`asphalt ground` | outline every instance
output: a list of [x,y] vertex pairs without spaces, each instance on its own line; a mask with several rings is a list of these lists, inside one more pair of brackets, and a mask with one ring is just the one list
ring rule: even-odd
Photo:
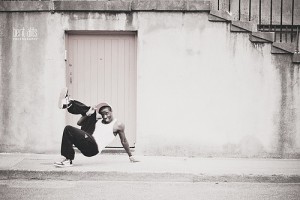
[[85,199],[92,200],[130,200],[151,200],[155,199],[160,200],[173,200],[180,199],[197,200],[201,199],[216,200],[284,200],[300,200],[300,183],[266,183],[230,182],[226,183],[212,182],[199,182],[195,183],[187,182],[166,182],[128,181],[68,181],[46,180],[0,180],[0,193],[1,199],[8,200],[12,200],[16,199],[20,200],[27,199],[33,200],[71,199],[76,199],[81,200]]

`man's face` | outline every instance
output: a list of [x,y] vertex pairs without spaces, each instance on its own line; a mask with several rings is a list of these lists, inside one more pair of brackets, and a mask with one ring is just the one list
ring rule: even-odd
[[111,112],[109,108],[105,108],[101,110],[100,115],[101,115],[103,120],[102,121],[107,124],[111,122],[113,119],[112,110]]

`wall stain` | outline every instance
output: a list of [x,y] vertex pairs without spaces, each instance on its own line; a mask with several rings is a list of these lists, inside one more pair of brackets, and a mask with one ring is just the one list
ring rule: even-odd
[[126,27],[132,27],[133,25],[133,14],[131,13],[126,13]]
[[12,76],[11,71],[12,59],[12,40],[13,26],[12,28],[13,23],[12,14],[10,13],[3,13],[1,17],[2,18],[1,23],[1,25],[5,27],[3,31],[3,36],[1,48],[2,55],[1,72],[1,125],[0,142],[1,140],[0,146],[0,150],[2,153],[4,146],[2,145],[6,144],[6,138],[9,137],[10,129],[10,125],[11,113],[10,113],[12,101],[11,94],[11,86]]
[[281,55],[277,55],[273,57],[275,61],[274,63],[279,71],[281,87],[280,86],[281,94],[280,100],[279,123],[278,132],[277,151],[278,155],[282,158],[289,157],[293,148],[295,144],[296,122],[296,113],[294,107],[295,104],[294,99],[293,89],[294,77],[294,67],[291,60],[291,56]]
[[251,42],[252,46],[257,49],[257,50],[262,51],[262,50],[265,45],[265,43],[255,43]]

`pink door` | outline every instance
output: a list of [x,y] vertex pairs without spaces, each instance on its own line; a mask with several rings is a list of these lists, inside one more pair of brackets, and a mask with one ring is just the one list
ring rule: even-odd
[[[135,34],[130,33],[126,33],[119,34],[115,33],[113,34],[102,34],[92,35],[72,34],[68,35],[67,66],[67,84],[72,98],[80,101],[88,105],[96,105],[101,102],[105,101],[112,105],[115,117],[125,124],[125,133],[131,147],[134,147],[136,139],[136,45]],[[67,123],[75,126],[80,116],[75,116],[67,113]],[[113,143],[108,146],[112,147],[122,147],[118,137]]]

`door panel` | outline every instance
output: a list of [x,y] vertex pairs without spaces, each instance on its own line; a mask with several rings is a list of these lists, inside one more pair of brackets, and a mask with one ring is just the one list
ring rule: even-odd
[[[101,102],[107,102],[112,105],[113,109],[114,117],[125,124],[125,133],[131,147],[134,147],[136,136],[136,60],[136,48],[135,35],[131,34],[113,35],[108,35],[102,34],[100,35],[69,35],[68,39],[67,78],[67,82],[71,98],[78,100],[88,105],[96,105]],[[67,123],[75,126],[80,117],[67,113]],[[122,147],[118,138],[109,147]]]

